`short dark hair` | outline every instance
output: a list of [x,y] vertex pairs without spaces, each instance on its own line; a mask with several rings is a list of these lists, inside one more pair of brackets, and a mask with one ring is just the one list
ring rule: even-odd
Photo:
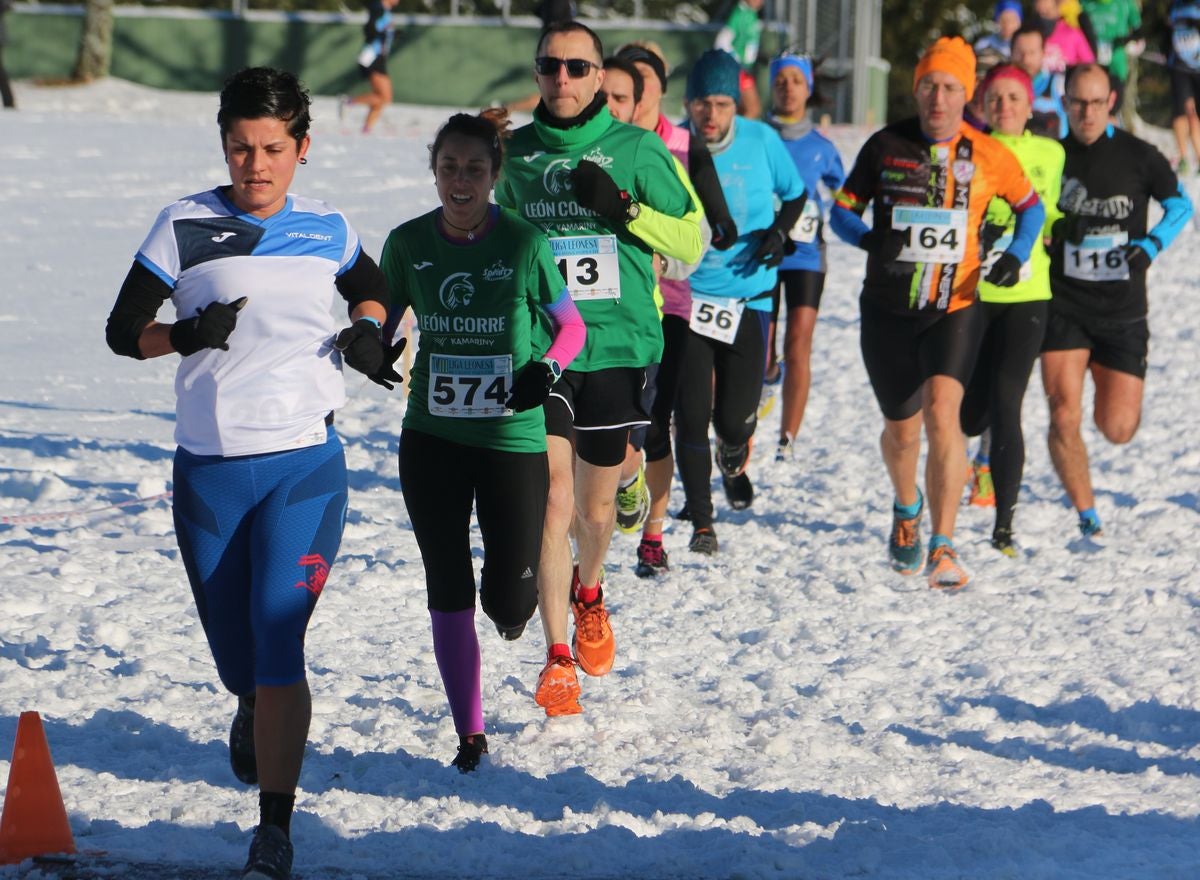
[[1012,35],[1010,43],[1015,41],[1018,37],[1032,34],[1036,34],[1044,48],[1046,35],[1041,30],[1036,23],[1031,21],[1021,25]]
[[451,134],[476,139],[485,145],[491,158],[493,170],[498,172],[501,167],[504,156],[504,140],[508,133],[509,120],[507,110],[500,108],[488,108],[475,115],[464,113],[454,114],[438,131],[430,148],[430,168],[436,172],[437,157],[446,137]]
[[641,102],[644,92],[644,80],[640,71],[632,61],[619,56],[611,56],[603,61],[603,66],[605,70],[615,69],[625,73],[630,76],[633,84],[633,96],[635,104]]
[[555,34],[577,32],[584,33],[591,38],[597,58],[604,59],[604,52],[602,42],[599,36],[593,30],[583,23],[572,19],[552,23],[543,29],[537,45],[536,54],[540,54],[548,38]]
[[1072,83],[1081,75],[1094,72],[1102,73],[1107,78],[1110,92],[1118,91],[1113,76],[1107,67],[1095,62],[1084,62],[1067,68],[1063,91],[1068,91]]
[[299,145],[308,134],[311,121],[310,111],[311,99],[307,91],[293,73],[269,67],[245,68],[228,78],[221,91],[217,119],[223,142],[234,120],[273,118],[285,122],[288,133]]

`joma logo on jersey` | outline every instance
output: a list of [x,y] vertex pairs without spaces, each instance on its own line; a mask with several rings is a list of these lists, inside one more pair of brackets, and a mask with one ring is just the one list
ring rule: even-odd
[[228,231],[224,231],[215,236],[210,237],[212,241],[218,243],[222,243],[229,238],[237,235],[237,233]]
[[567,158],[553,160],[547,165],[543,173],[543,184],[546,191],[553,195],[563,194],[573,189],[570,179],[571,169]]
[[501,281],[508,280],[514,274],[514,270],[504,265],[502,260],[498,259],[494,264],[483,271],[482,274],[485,280],[492,281]]
[[439,300],[444,308],[452,310],[464,306],[469,306],[475,290],[470,281],[470,273],[460,272],[446,277],[441,284],[439,291]]
[[310,554],[300,557],[298,564],[305,568],[305,579],[295,584],[295,588],[307,590],[316,596],[320,595],[326,582],[330,569],[329,565],[320,554]]

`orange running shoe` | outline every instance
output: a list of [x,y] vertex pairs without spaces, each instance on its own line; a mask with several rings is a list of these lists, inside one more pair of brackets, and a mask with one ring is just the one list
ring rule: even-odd
[[989,465],[974,463],[971,468],[969,504],[978,507],[995,507],[995,499],[994,484]]
[[573,580],[571,605],[576,627],[573,642],[573,647],[576,660],[585,673],[591,676],[603,676],[611,670],[615,657],[615,640],[603,599],[603,588],[595,601],[589,605],[577,600],[578,569]]
[[941,544],[930,550],[926,570],[930,588],[955,591],[965,586],[969,580],[969,575],[959,562],[954,548],[948,544]]
[[545,709],[547,716],[552,717],[579,714],[583,711],[578,701],[581,691],[575,670],[575,663],[568,656],[549,657],[539,677],[535,698],[536,703]]

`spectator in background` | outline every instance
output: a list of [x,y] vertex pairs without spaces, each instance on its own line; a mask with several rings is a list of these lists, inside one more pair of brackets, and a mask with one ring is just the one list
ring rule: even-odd
[[344,108],[348,105],[366,104],[369,109],[364,122],[363,133],[369,133],[380,118],[385,107],[392,102],[392,84],[387,69],[387,62],[392,43],[393,27],[391,12],[399,0],[370,0],[368,7],[368,19],[364,27],[365,43],[357,58],[360,70],[369,83],[370,92],[343,99],[339,102],[339,117],[344,116]]
[[982,51],[990,49],[999,52],[1006,61],[1011,55],[1011,39],[1022,23],[1021,3],[1016,0],[1002,0],[995,5],[993,17],[996,27],[996,31],[981,38],[975,42],[974,47],[977,57]]
[[[1200,94],[1200,3],[1193,0],[1173,0],[1167,15],[1170,34],[1167,55],[1171,81],[1172,125],[1179,154],[1177,173],[1182,176],[1200,167],[1200,120],[1197,115],[1196,99]],[[1189,165],[1187,161],[1187,147],[1190,141],[1197,163]]]
[[1061,13],[1059,0],[1034,0],[1034,14],[1028,17],[1028,23],[1036,25],[1042,33],[1044,41],[1044,68],[1052,74],[1065,73],[1066,69],[1077,64],[1095,61],[1095,55],[1082,30],[1077,26],[1064,19]]
[[1107,68],[1117,94],[1117,101],[1113,110],[1114,114],[1119,114],[1130,68],[1130,59],[1140,54],[1145,44],[1140,40],[1141,20],[1139,5],[1135,0],[1082,0],[1082,10],[1081,25],[1091,44],[1097,62]]
[[743,117],[755,119],[761,117],[762,107],[753,72],[753,68],[757,60],[763,26],[761,16],[764,0],[738,0],[714,42],[714,47],[732,54],[740,66],[738,112]]
[[1021,27],[1012,38],[1012,63],[1030,77],[1033,92],[1032,115],[1027,127],[1032,133],[1057,140],[1067,135],[1067,121],[1063,100],[1065,74],[1052,73],[1045,68],[1044,36],[1036,24],[1030,23]]
[[4,21],[4,17],[13,4],[13,0],[0,0],[0,97],[2,97],[4,108],[15,109],[15,101],[8,75],[3,63],[3,48],[6,42],[6,27]]

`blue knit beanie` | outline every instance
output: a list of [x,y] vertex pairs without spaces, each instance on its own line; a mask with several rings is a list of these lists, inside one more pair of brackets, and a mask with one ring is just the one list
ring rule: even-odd
[[687,78],[686,95],[688,100],[716,95],[725,95],[737,99],[740,94],[739,82],[740,66],[734,57],[724,50],[711,49],[703,53],[693,66]]
[[1015,12],[1019,20],[1023,19],[1022,10],[1022,4],[1017,0],[1002,0],[995,5],[993,19],[998,21],[1001,15],[1006,11],[1010,11]]

